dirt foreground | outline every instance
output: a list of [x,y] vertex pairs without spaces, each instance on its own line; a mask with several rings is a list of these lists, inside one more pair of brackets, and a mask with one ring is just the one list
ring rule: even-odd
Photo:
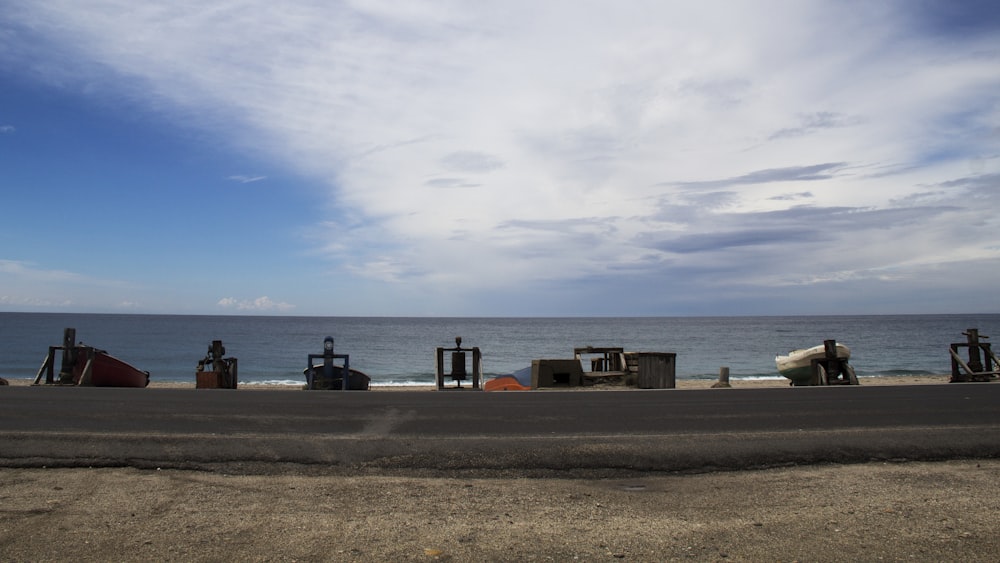
[[692,475],[646,475],[625,479],[419,478],[384,476],[333,477],[296,475],[244,476],[181,471],[145,471],[130,469],[0,469],[0,560],[9,561],[620,561],[698,560],[703,561],[997,561],[1000,551],[995,525],[1000,508],[1000,460],[810,467]]

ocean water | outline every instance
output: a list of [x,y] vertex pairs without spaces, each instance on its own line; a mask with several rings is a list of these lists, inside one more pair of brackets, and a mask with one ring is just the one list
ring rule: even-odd
[[778,378],[773,356],[835,339],[852,348],[852,364],[860,377],[950,373],[949,343],[966,341],[961,333],[970,327],[1000,339],[1000,314],[962,315],[619,318],[388,318],[203,316],[0,313],[0,377],[33,379],[51,345],[60,345],[64,327],[76,328],[77,340],[101,349],[151,374],[151,381],[193,382],[197,362],[203,358],[212,340],[222,340],[229,357],[238,357],[240,384],[302,385],[308,354],[321,354],[323,339],[329,335],[335,339],[335,354],[349,354],[351,366],[368,374],[375,385],[433,384],[435,347],[453,347],[455,336],[463,337],[463,347],[480,347],[486,377],[507,374],[530,366],[532,359],[572,357],[575,346],[622,347],[627,351],[677,353],[677,378],[716,379],[722,365],[730,368],[731,378]]

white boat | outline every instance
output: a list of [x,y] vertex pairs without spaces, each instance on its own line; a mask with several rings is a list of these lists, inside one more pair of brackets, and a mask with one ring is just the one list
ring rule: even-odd
[[[812,361],[822,359],[826,357],[825,345],[820,345],[805,349],[794,350],[786,355],[779,355],[774,358],[779,373],[790,380],[793,385],[808,385],[813,375]],[[850,349],[842,344],[836,342],[836,353],[838,359],[846,360],[850,358]]]

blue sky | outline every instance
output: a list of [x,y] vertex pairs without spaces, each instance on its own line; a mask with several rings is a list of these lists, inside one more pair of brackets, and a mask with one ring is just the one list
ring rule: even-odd
[[341,2],[60,0],[0,2],[0,311],[224,314],[457,316],[704,315],[1000,312],[1000,8],[994,1],[587,2]]

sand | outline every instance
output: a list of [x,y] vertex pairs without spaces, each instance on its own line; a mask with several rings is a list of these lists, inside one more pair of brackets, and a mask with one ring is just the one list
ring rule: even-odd
[[[858,378],[861,386],[907,385],[919,385],[947,383],[950,379],[950,374],[939,375],[913,375]],[[731,388],[789,387],[789,381],[781,378],[765,379],[745,379],[731,378]],[[718,381],[709,379],[691,379],[677,378],[675,388],[679,390],[692,389],[710,389]],[[436,391],[436,386],[430,383],[426,385],[388,386],[373,384],[370,391]],[[576,388],[543,389],[535,390],[543,392],[556,390],[563,391],[569,390],[580,391],[618,390],[630,389],[619,382],[608,383]],[[281,385],[240,383],[239,390],[277,390],[300,391],[303,387],[292,385]],[[195,389],[195,382],[164,382],[153,379],[149,385],[150,389],[166,388],[175,389]],[[23,386],[31,385],[32,379],[7,379],[10,385]],[[464,382],[463,387],[469,387],[470,383]],[[450,386],[455,385],[451,382],[446,383]]]
[[[404,477],[374,474],[338,477],[290,469],[276,475],[236,475],[176,470],[0,468],[0,561],[34,561],[588,561],[995,561],[1000,559],[1000,541],[994,530],[1000,507],[1000,460],[955,460],[930,463],[875,463],[844,466],[832,465],[689,475],[650,473],[615,479]],[[864,378],[861,384],[935,384],[947,381],[947,376]],[[733,381],[736,388],[784,385],[779,380]],[[713,382],[680,380],[679,389],[709,388]]]

